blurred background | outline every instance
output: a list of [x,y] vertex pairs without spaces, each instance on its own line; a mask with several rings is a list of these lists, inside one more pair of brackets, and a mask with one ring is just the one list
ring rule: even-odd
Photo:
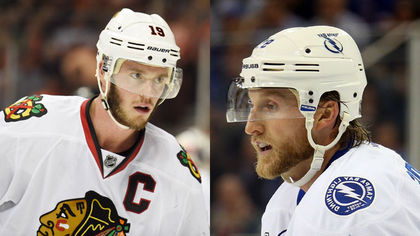
[[0,105],[1,109],[13,103],[19,98],[34,94],[79,95],[89,98],[99,93],[95,76],[96,64],[96,43],[102,30],[115,13],[125,7],[150,14],[157,13],[167,21],[175,35],[177,44],[181,49],[181,58],[178,62],[184,73],[183,84],[177,97],[164,102],[153,116],[151,122],[178,137],[180,142],[187,150],[201,171],[205,191],[209,203],[209,103],[210,17],[208,0],[58,0],[0,0]]
[[230,80],[239,75],[243,58],[250,56],[253,48],[262,41],[282,29],[293,27],[316,25],[330,25],[344,29],[355,39],[361,51],[367,74],[368,85],[364,94],[362,108],[363,122],[371,132],[373,141],[395,150],[416,167],[420,168],[420,122],[420,24],[418,20],[420,16],[420,1],[416,0],[212,0],[211,4],[211,190],[212,194],[211,229],[213,235],[221,236],[234,235],[260,235],[260,218],[269,199],[281,183],[281,179],[271,181],[258,179],[254,170],[255,154],[244,131],[244,124],[227,124],[225,117],[227,91]]

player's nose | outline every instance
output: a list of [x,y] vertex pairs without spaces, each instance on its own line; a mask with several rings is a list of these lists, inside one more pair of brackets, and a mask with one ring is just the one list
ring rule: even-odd
[[144,81],[142,85],[142,89],[143,93],[148,95],[149,96],[155,96],[156,94],[155,84],[154,86],[153,81],[154,80],[148,79]]
[[259,135],[263,133],[264,132],[264,128],[263,124],[259,121],[252,120],[248,120],[245,129],[245,133],[252,136],[253,135]]

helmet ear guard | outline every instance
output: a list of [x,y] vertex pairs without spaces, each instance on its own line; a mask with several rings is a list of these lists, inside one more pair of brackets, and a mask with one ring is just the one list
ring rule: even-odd
[[[308,141],[315,150],[313,161],[310,170],[300,179],[296,181],[291,179],[287,181],[299,186],[305,185],[322,166],[324,153],[337,143],[351,121],[361,117],[360,110],[362,95],[367,82],[362,60],[358,47],[350,35],[338,28],[327,26],[314,26],[303,28],[293,28],[281,31],[273,35],[255,47],[250,57],[244,59],[240,75],[243,89],[264,88],[286,88],[295,90],[297,94],[299,111],[305,117]],[[340,114],[341,122],[337,136],[330,144],[323,146],[316,144],[313,140],[311,133],[313,125],[313,117],[317,109],[321,97],[324,93],[336,90],[340,97]],[[234,101],[232,94],[228,94],[228,105],[227,118],[228,122],[237,122],[232,117],[230,108],[237,107],[237,103],[229,105],[229,101]]]

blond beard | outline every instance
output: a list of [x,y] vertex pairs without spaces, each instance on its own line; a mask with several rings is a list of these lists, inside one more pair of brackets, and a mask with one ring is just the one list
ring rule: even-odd
[[[282,143],[275,143],[271,140],[267,138],[259,138],[257,139],[271,144],[272,148],[271,153],[261,156],[257,153],[256,173],[257,173],[259,177],[266,179],[274,179],[280,176],[302,161],[306,160],[312,157],[314,150],[310,145],[306,137],[306,132],[304,136],[300,135],[296,136],[293,141],[286,140]],[[258,151],[258,147],[253,147]]]
[[156,105],[153,109],[147,120],[143,122],[134,120],[129,118],[126,112],[122,110],[120,106],[121,102],[121,99],[118,93],[117,93],[115,85],[111,83],[110,90],[108,97],[108,101],[110,108],[110,110],[115,119],[121,124],[138,131],[144,129],[147,123],[150,119],[156,107]]

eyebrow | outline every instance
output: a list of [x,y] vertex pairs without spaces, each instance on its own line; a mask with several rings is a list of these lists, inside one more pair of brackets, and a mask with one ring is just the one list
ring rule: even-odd
[[[145,70],[140,68],[138,68],[134,66],[128,65],[127,68],[128,71],[134,71],[142,73],[145,73]],[[169,70],[165,71],[167,72],[163,72],[158,75],[159,76],[168,76],[169,78]]]

